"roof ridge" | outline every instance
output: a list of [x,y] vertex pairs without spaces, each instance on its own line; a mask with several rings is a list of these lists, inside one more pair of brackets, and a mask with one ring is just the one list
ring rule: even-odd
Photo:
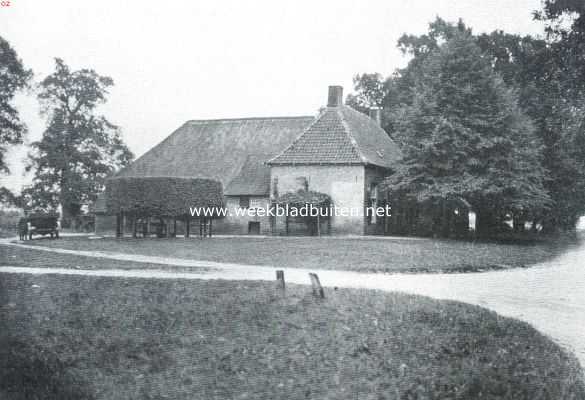
[[222,118],[200,119],[195,119],[187,120],[184,124],[192,124],[212,122],[221,122],[240,121],[255,120],[253,121],[267,120],[302,119],[314,118],[314,116],[306,115],[300,116],[284,116],[262,117],[252,117],[230,118]]
[[347,136],[349,137],[352,146],[356,152],[361,161],[366,164],[368,163],[367,159],[362,152],[359,147],[357,141],[352,134],[349,126],[342,112],[342,108],[351,108],[344,105],[340,107],[336,107],[336,111],[341,121]]
[[268,160],[263,163],[265,164],[269,164],[280,157],[297,143],[305,134],[307,132],[324,116],[326,109],[326,108],[322,110],[319,113],[307,127],[294,139],[290,145],[285,148],[275,156]]
[[121,174],[139,161],[144,158],[151,153],[153,153],[165,143],[171,140],[171,138],[178,134],[182,128],[186,126],[190,122],[188,121],[182,124],[171,133],[155,145],[145,152],[139,157],[134,160],[115,173],[112,177],[116,177],[121,176]]

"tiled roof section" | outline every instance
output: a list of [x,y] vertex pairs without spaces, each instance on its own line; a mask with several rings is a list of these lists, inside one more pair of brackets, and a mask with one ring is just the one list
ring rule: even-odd
[[310,127],[290,146],[276,158],[270,161],[271,164],[320,163],[352,163],[357,164],[362,163],[360,156],[350,138],[344,125],[342,120],[339,116],[337,108],[327,108],[321,113]]
[[288,147],[279,155],[267,162],[272,165],[285,164],[353,164],[374,165],[386,168],[390,168],[401,156],[399,148],[386,133],[369,117],[346,106],[326,108],[308,128]]
[[378,124],[371,118],[347,106],[343,106],[338,109],[344,120],[348,128],[349,134],[355,141],[358,151],[367,164],[388,168],[393,166],[402,156],[400,148]]
[[228,185],[224,192],[225,195],[232,196],[244,195],[257,196],[268,196],[270,191],[270,167],[264,163],[270,158],[270,155],[249,155],[239,173]]
[[240,171],[249,154],[266,154],[266,161],[290,145],[310,124],[315,118],[310,116],[296,117],[249,118],[237,119],[200,120],[188,121],[160,143],[126,168],[119,172],[117,176],[151,176],[196,177],[219,180],[225,187]]

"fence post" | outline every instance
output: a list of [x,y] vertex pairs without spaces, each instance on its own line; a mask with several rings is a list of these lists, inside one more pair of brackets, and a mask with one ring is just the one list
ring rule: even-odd
[[282,270],[278,270],[276,271],[277,287],[284,292],[285,290],[285,284],[284,271]]
[[312,287],[313,295],[322,299],[325,297],[323,288],[320,283],[320,281],[316,273],[309,273],[310,278]]

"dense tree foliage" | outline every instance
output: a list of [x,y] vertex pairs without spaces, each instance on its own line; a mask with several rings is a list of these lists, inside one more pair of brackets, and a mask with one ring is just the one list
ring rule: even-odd
[[6,40],[0,37],[0,173],[5,173],[9,172],[4,157],[8,145],[22,144],[24,134],[26,133],[26,127],[19,117],[19,113],[11,103],[16,93],[26,87],[32,75],[31,71],[26,69],[14,50]]
[[516,95],[493,70],[489,60],[482,56],[481,50],[470,35],[459,31],[441,45],[427,53],[424,61],[417,66],[419,73],[414,82],[410,104],[403,104],[394,111],[395,137],[402,145],[404,156],[396,173],[388,180],[395,191],[408,191],[420,200],[453,198],[462,197],[471,203],[480,216],[480,229],[489,226],[507,212],[517,213],[546,208],[549,200],[543,185],[545,173],[540,166],[541,146],[530,121],[518,108]]
[[549,169],[553,172],[550,187],[557,204],[556,212],[550,216],[554,225],[564,227],[573,226],[578,216],[585,213],[585,3],[581,0],[545,0],[543,4],[543,9],[535,14],[536,19],[543,21],[546,25],[549,48],[548,67],[544,76],[546,86],[542,98],[543,103],[550,104],[549,110],[544,110],[540,117],[548,122],[548,149],[547,160]]
[[[9,147],[23,143],[23,138],[27,131],[25,124],[20,119],[18,111],[13,105],[12,101],[19,90],[25,89],[32,75],[32,71],[26,69],[14,50],[6,40],[0,37],[0,174],[5,174],[10,172],[6,163],[5,155]],[[0,203],[15,205],[16,197],[6,188],[0,186]]]
[[[377,96],[383,98],[384,116],[384,127],[395,139],[399,134],[398,129],[404,129],[403,116],[395,111],[407,105],[411,106],[416,98],[414,89],[424,70],[428,58],[444,44],[458,35],[467,35],[482,51],[477,56],[489,62],[491,69],[501,77],[507,87],[513,88],[517,96],[520,110],[530,118],[534,131],[543,145],[541,161],[534,166],[538,169],[543,168],[546,175],[544,186],[552,201],[544,213],[542,207],[532,207],[532,217],[542,223],[545,229],[569,228],[574,227],[577,218],[585,212],[585,145],[583,115],[585,79],[575,79],[579,75],[578,66],[585,69],[583,62],[574,62],[583,40],[567,39],[582,31],[581,27],[579,6],[570,1],[560,2],[545,2],[545,12],[536,17],[548,20],[549,40],[509,34],[499,31],[474,36],[471,30],[460,20],[456,25],[439,19],[430,24],[428,33],[420,36],[403,35],[397,44],[404,54],[411,57],[408,66],[387,79],[380,87],[381,92]],[[570,12],[578,13],[572,15],[573,25],[561,24],[558,19]],[[356,82],[356,91],[361,91],[363,87]],[[574,45],[571,51],[563,48]],[[565,6],[557,7],[561,2]],[[570,44],[561,44],[564,40]]]
[[372,107],[382,107],[385,95],[384,80],[381,74],[377,73],[368,74],[368,73],[356,75],[353,79],[355,94],[349,94],[346,100],[346,104],[359,111],[367,114]]
[[28,168],[34,170],[33,186],[24,192],[30,207],[41,208],[54,208],[61,204],[65,222],[79,214],[82,205],[96,199],[97,193],[103,189],[105,178],[115,170],[129,163],[133,156],[122,140],[118,127],[99,114],[98,106],[106,101],[108,90],[113,84],[113,79],[101,76],[91,69],[82,69],[74,72],[60,59],[56,59],[56,69],[40,83],[40,90],[38,97],[42,105],[43,114],[47,117],[47,127],[41,140],[33,143],[33,150],[30,156],[31,162]]
[[581,96],[580,90],[585,83],[585,3],[581,0],[545,0],[543,3],[543,9],[535,13],[535,18],[542,21],[546,24],[546,31],[556,58],[558,64],[562,66],[565,78],[573,80],[577,87],[571,85],[567,85],[570,94]]

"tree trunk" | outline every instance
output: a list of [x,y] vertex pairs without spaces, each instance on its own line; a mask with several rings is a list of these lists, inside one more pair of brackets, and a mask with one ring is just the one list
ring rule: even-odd
[[498,224],[499,222],[497,216],[493,211],[484,209],[479,209],[476,214],[476,229],[479,236],[484,237],[488,237],[492,235],[497,232]]
[[66,203],[62,201],[61,204],[61,219],[62,227],[69,228],[73,228],[72,223],[73,216],[71,211],[69,207]]
[[445,200],[441,200],[441,236],[446,238],[450,236],[450,215],[447,203]]
[[122,236],[122,213],[118,213],[116,216],[116,236],[117,238],[121,238]]

